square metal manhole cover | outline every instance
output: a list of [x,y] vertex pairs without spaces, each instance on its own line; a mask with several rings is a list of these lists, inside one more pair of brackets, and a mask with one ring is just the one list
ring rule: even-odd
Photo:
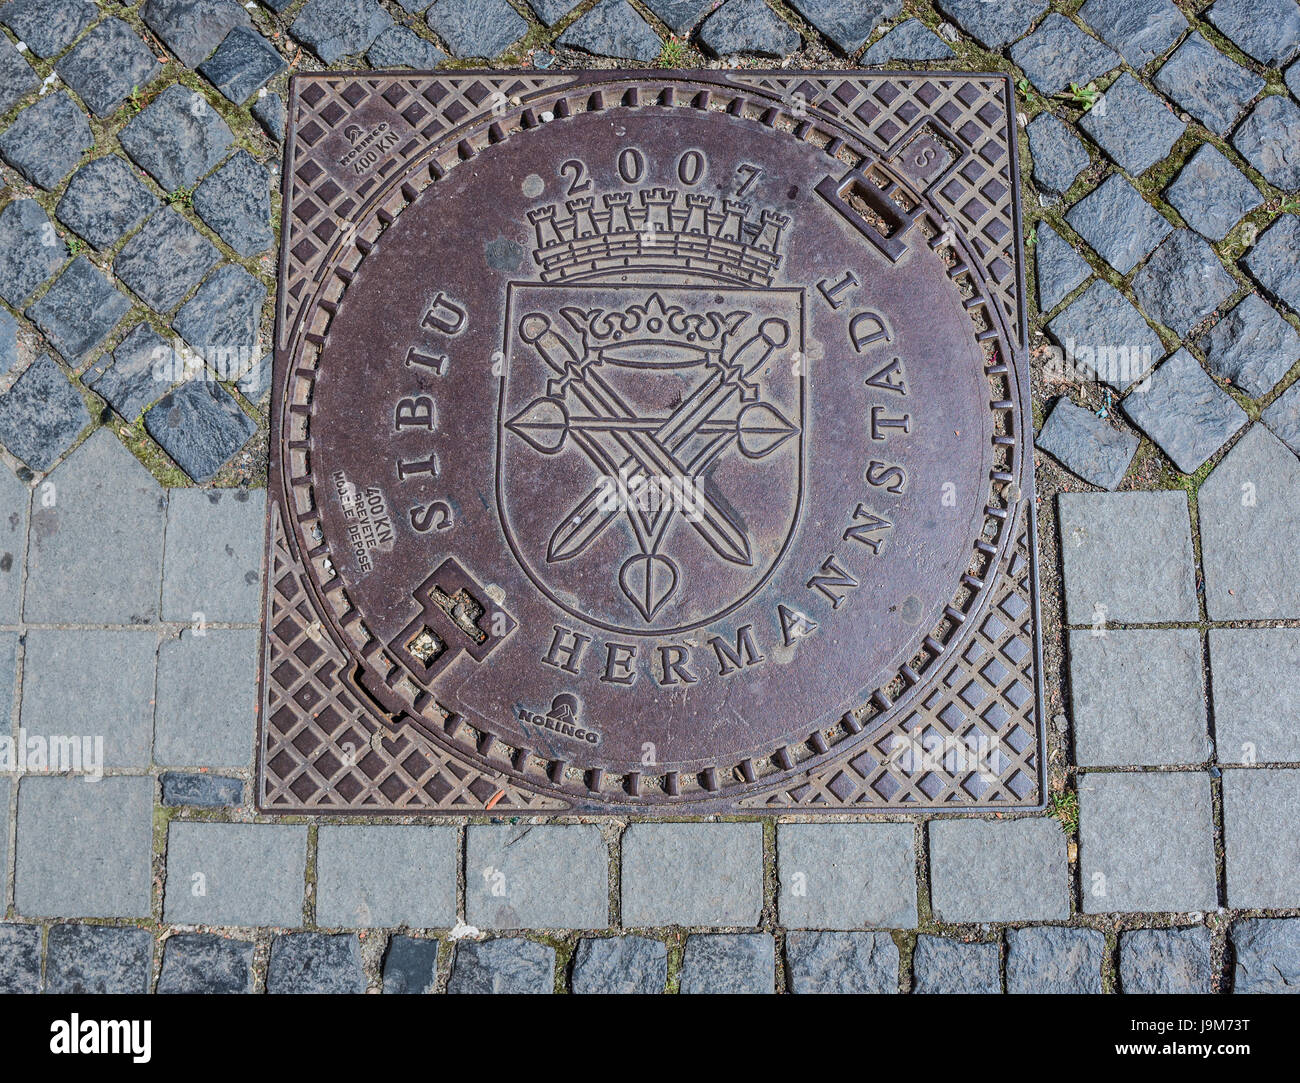
[[274,378],[268,592],[264,617],[258,806],[266,812],[535,813],[852,812],[1037,807],[1043,796],[1031,438],[1012,90],[1002,75],[605,71],[296,76],[291,97]]

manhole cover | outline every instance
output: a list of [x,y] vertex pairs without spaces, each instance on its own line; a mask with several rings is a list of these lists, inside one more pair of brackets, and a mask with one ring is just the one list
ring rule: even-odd
[[1003,76],[583,72],[297,77],[292,96],[273,408],[275,420],[259,803],[265,811],[832,811],[1033,806],[1041,802],[1032,490],[1011,91]]

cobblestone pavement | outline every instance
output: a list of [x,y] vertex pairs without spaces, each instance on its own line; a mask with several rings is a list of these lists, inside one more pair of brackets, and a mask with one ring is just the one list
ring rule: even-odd
[[[9,0],[0,7],[0,383],[0,702],[11,704],[12,743],[0,779],[0,990],[455,991],[1296,991],[1300,979],[1300,409],[1300,7],[1295,0],[787,0],[532,0],[266,0],[241,6],[231,0]],[[710,65],[1000,70],[1017,79],[1034,353],[1052,805],[1046,813],[989,818],[890,817],[870,822],[322,822],[256,816],[251,803],[270,330],[287,76],[316,68],[479,66]],[[49,755],[83,753],[105,765],[101,781],[43,773]]]

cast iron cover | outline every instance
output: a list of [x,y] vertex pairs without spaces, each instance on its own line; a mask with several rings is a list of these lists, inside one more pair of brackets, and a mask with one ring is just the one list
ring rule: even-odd
[[269,586],[264,621],[259,806],[266,811],[735,813],[1010,808],[1042,802],[1032,471],[1011,84],[1001,75],[604,72],[298,75],[292,91],[274,377]]

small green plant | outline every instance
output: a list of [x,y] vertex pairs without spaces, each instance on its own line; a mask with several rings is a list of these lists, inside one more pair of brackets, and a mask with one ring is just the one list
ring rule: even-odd
[[1068,834],[1072,834],[1077,831],[1079,824],[1079,808],[1077,795],[1072,792],[1056,793],[1051,796],[1049,807],[1050,814],[1058,819],[1064,832]]
[[1283,199],[1279,207],[1279,213],[1283,213],[1300,214],[1300,197],[1292,196],[1288,196]]
[[125,107],[127,114],[133,116],[139,113],[143,109],[145,102],[145,98],[141,93],[138,85],[134,85],[129,96]]
[[657,62],[659,67],[665,69],[682,67],[687,60],[688,50],[684,40],[672,35],[664,44]]
[[81,253],[86,247],[86,243],[79,237],[72,236],[67,239],[67,248],[70,255],[74,257]]
[[1070,83],[1069,95],[1063,95],[1075,106],[1085,111],[1090,111],[1101,97],[1101,93],[1090,83],[1082,87],[1076,83]]
[[1037,107],[1039,103],[1032,86],[1027,78],[1022,77],[1016,83],[1016,88],[1023,98],[1029,107]]
[[168,203],[175,205],[179,204],[186,207],[191,207],[195,190],[195,186],[177,188],[167,196]]

